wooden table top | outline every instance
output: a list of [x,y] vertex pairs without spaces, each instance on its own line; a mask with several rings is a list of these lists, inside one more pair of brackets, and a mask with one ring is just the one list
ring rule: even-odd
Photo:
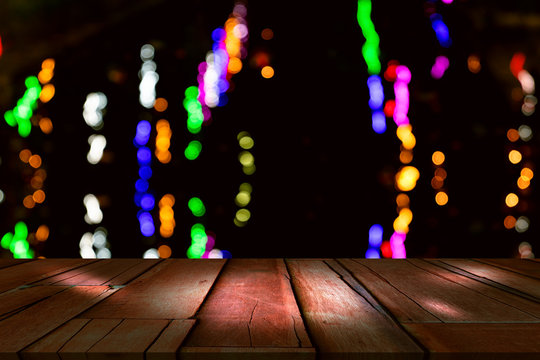
[[338,359],[540,359],[540,262],[536,260],[502,259],[408,259],[404,260],[330,259],[232,259],[228,260],[152,259],[59,259],[25,260],[3,259],[0,263],[0,359]]

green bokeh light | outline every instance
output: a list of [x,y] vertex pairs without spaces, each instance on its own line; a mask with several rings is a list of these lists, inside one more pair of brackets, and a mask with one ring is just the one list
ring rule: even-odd
[[188,160],[194,160],[199,156],[202,149],[202,145],[199,141],[195,140],[192,140],[188,145],[184,152],[185,156]]
[[188,206],[194,216],[200,217],[204,215],[206,211],[205,207],[201,199],[197,197],[192,197],[188,202]]

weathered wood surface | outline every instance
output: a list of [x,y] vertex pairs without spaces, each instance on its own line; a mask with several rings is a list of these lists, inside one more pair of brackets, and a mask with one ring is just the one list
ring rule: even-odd
[[249,259],[213,260],[168,259],[164,260],[125,259],[101,260],[64,259],[26,260],[0,260],[0,359],[49,360],[101,359],[196,360],[379,359],[540,359],[540,262],[533,260],[505,259],[414,259],[394,260],[340,259]]

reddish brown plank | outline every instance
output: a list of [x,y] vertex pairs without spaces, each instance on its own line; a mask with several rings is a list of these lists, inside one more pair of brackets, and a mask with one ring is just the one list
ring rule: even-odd
[[0,259],[0,269],[18,265],[23,264],[30,261],[35,261],[32,259],[17,259],[7,258],[4,258]]
[[31,261],[19,265],[5,268],[0,270],[0,293],[22,285],[32,283],[69,270],[95,261],[96,260],[78,259],[43,259],[39,260]]
[[340,279],[339,275],[329,268],[324,262],[315,260],[286,260],[291,276],[292,283],[305,321],[313,341],[324,358],[393,359],[422,359],[424,354],[420,347],[395,323],[375,309],[361,296]]
[[194,315],[215,280],[225,261],[221,259],[206,260],[202,261],[193,259],[166,259],[137,278],[128,285],[109,298],[94,307],[80,316],[84,318],[127,318],[150,319],[187,319]]
[[122,285],[127,284],[131,281],[151,268],[163,260],[161,259],[135,259],[138,261],[135,265],[106,282],[102,285]]
[[192,319],[188,319],[186,320],[174,320],[168,325],[157,339],[146,352],[146,360],[176,360],[176,352],[180,347],[190,330],[196,322]]
[[537,322],[540,321],[540,303],[521,297],[498,288],[474,280],[441,267],[435,265],[427,261],[420,259],[408,259],[409,262],[427,271],[454,282],[491,298],[518,309],[535,317]]
[[87,319],[72,319],[32,345],[25,349],[20,353],[20,357],[24,360],[59,360],[60,358],[57,352],[68,340],[84,327],[89,320]]
[[0,294],[0,316],[4,316],[4,315],[34,303],[55,294],[68,288],[68,286],[32,286],[28,287],[22,287]]
[[0,359],[17,359],[16,353],[74,317],[81,312],[117,291],[117,289],[111,289],[105,286],[81,286],[70,288],[44,300],[0,322]]
[[435,360],[538,360],[540,355],[540,324],[476,324],[472,323],[466,324],[409,324],[404,324],[405,328],[430,351],[429,360]]
[[41,281],[36,284],[43,285],[102,285],[106,284],[116,277],[120,275],[141,262],[142,259],[99,259],[94,262],[82,267],[77,268],[49,278]]
[[338,259],[338,262],[348,269],[361,284],[372,293],[375,298],[380,302],[401,322],[408,322],[412,321],[421,322],[441,322],[441,320],[422,307],[416,302],[368,267],[367,265],[380,259],[366,259],[359,263],[351,259]]
[[473,259],[476,261],[483,263],[485,263],[506,269],[511,271],[520,273],[524,275],[540,279],[540,264],[522,259]]
[[119,325],[102,339],[89,349],[87,353],[87,359],[92,360],[101,360],[105,358],[110,358],[126,360],[136,359],[140,360],[144,360],[144,352],[159,335],[162,330],[168,325],[169,321],[160,319],[159,320],[145,319],[126,319]]
[[311,348],[269,348],[265,347],[261,348],[247,347],[214,347],[216,348],[208,347],[201,348],[197,347],[181,347],[179,354],[179,359],[184,360],[316,360],[316,354],[315,349]]
[[[520,310],[489,297],[481,293],[468,288],[460,284],[425,270],[416,266],[405,259],[400,260],[394,259],[380,259],[374,262],[367,259],[355,259],[354,261],[371,269],[384,279],[396,289],[416,303],[420,307],[428,311],[443,322],[533,322],[538,319]],[[383,303],[392,313],[401,303]],[[411,319],[416,323],[420,320]],[[370,284],[364,284],[369,288]]]
[[66,342],[64,342],[62,347],[58,350],[60,358],[63,360],[86,360],[86,352],[94,345],[103,338],[117,326],[119,325],[122,320],[120,319],[79,319],[89,321],[84,328]]
[[493,266],[466,259],[446,259],[438,261],[456,267],[479,277],[488,279],[495,282],[499,283],[527,294],[535,298],[540,302],[540,280],[535,279],[525,276]]
[[207,299],[197,315],[197,325],[192,332],[186,342],[186,346],[195,347],[211,347],[222,346],[245,347],[311,347],[290,284],[286,268],[282,259],[232,259],[227,264]]

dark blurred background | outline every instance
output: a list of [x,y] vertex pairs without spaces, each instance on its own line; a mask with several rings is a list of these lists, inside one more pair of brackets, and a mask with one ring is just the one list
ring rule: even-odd
[[[380,135],[372,131],[366,66],[361,50],[365,40],[356,19],[357,1],[311,2],[246,1],[248,35],[242,70],[232,77],[226,105],[212,109],[212,121],[195,136],[186,130],[187,113],[182,104],[186,88],[197,84],[198,66],[212,48],[212,31],[223,26],[235,6],[235,1],[111,0],[1,0],[0,5],[0,109],[3,114],[14,107],[25,92],[25,78],[39,74],[44,59],[54,58],[54,96],[49,102],[38,101],[30,136],[22,137],[2,119],[0,126],[0,236],[12,232],[21,220],[28,229],[29,256],[80,257],[83,242],[98,257],[186,256],[193,224],[202,223],[215,240],[215,247],[238,257],[364,257],[368,246],[368,231],[373,224],[381,224],[385,242],[391,237],[397,213],[394,175],[401,168],[400,143],[392,117],[387,118],[388,130]],[[523,190],[516,183],[524,167],[535,171],[538,160],[537,112],[522,112],[525,95],[531,105],[535,94],[523,92],[521,82],[513,75],[509,65],[517,52],[525,56],[523,67],[535,80],[540,72],[540,6],[536,0],[508,1],[477,0],[423,1],[373,0],[372,19],[380,39],[382,74],[393,59],[411,69],[409,117],[416,140],[412,165],[421,173],[414,189],[407,192],[413,217],[405,243],[408,257],[532,257],[539,244],[539,200],[535,177]],[[172,132],[169,163],[162,164],[153,157],[149,190],[157,200],[152,213],[157,231],[150,237],[141,234],[134,197],[139,166],[133,141],[138,121],[146,119],[153,125],[149,146],[154,151],[157,120],[167,118]],[[151,43],[159,77],[155,93],[169,102],[163,113],[139,104],[140,48]],[[108,97],[101,130],[86,125],[82,113],[88,93],[101,92]],[[158,200],[165,194],[173,194],[175,226],[172,237],[160,236]],[[246,130],[254,141],[252,152],[257,171],[246,176],[238,159],[241,149],[237,135]],[[443,16],[453,43],[449,48],[440,47],[428,16],[435,11]],[[105,135],[107,142],[102,159],[95,165],[86,161],[91,134]],[[86,223],[84,197],[93,193],[99,201],[103,219],[97,224]],[[432,153],[444,152],[446,177],[441,189],[434,189]],[[436,56],[445,55],[450,64],[441,80],[429,75]],[[187,160],[183,151],[193,138],[201,142],[204,148],[197,160]],[[243,207],[234,202],[241,183],[252,185],[251,201]],[[196,218],[186,204],[194,195],[203,201],[207,212]],[[23,149],[40,156],[42,163],[36,168],[20,160]],[[251,212],[247,222],[233,221],[241,206]],[[4,258],[17,252],[6,237],[1,250]],[[512,165],[507,154],[513,149],[523,154],[520,162]],[[392,83],[383,79],[385,98],[394,99]],[[448,203],[439,206],[434,199],[439,190],[448,194]],[[509,207],[504,201],[510,192],[520,197],[517,206]],[[271,79],[261,76],[261,67],[268,65],[276,71]],[[40,188],[47,195],[41,204],[30,200]],[[47,174],[41,185],[32,180],[40,168]],[[507,131],[520,129],[520,138],[511,142]],[[52,131],[41,123],[42,117],[51,119]],[[274,33],[270,40],[261,35],[266,28]]]

